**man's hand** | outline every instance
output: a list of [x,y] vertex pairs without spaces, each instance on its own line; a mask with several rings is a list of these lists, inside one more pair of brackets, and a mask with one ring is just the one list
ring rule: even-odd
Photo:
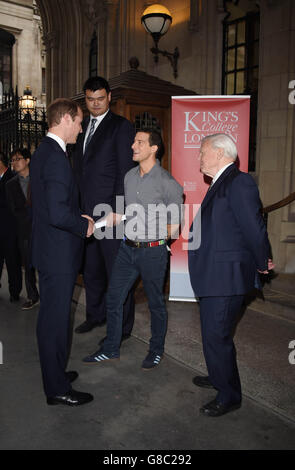
[[273,270],[275,266],[275,264],[274,264],[272,259],[268,259],[268,269],[264,271],[262,271],[258,270],[259,273],[262,274],[268,274],[270,270]]
[[86,218],[88,221],[88,228],[86,236],[88,239],[94,232],[94,221],[90,216],[86,215],[82,215],[82,217]]
[[172,240],[180,238],[179,237],[179,230],[180,224],[168,224],[167,227],[167,239],[172,239]]
[[109,227],[115,226],[120,224],[122,220],[123,214],[119,214],[111,212],[106,216],[106,226]]

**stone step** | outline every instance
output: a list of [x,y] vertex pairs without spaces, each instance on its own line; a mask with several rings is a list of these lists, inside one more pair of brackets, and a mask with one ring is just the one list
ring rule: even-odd
[[295,272],[294,274],[284,273],[275,273],[271,279],[269,284],[265,285],[267,286],[271,289],[277,291],[288,294],[295,295]]
[[256,298],[249,302],[248,307],[262,313],[275,316],[291,321],[295,321],[295,295],[294,295],[271,288],[269,286],[265,286],[263,290],[263,294],[258,295]]

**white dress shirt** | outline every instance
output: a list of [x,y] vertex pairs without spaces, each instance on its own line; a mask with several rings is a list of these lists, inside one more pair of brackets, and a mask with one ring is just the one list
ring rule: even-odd
[[109,108],[104,114],[96,117],[90,115],[89,125],[88,125],[84,140],[83,149],[83,154],[85,151],[85,144],[86,144],[89,133],[90,132],[91,124],[92,119],[95,119],[96,122],[95,123],[94,134],[101,122],[107,114],[109,112]]

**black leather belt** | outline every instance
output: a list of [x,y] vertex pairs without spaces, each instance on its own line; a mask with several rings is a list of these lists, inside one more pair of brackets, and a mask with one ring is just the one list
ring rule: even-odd
[[131,247],[138,248],[145,248],[158,246],[163,245],[166,243],[166,240],[162,239],[162,240],[153,241],[149,242],[145,242],[133,241],[126,238],[124,238],[124,240],[125,244]]

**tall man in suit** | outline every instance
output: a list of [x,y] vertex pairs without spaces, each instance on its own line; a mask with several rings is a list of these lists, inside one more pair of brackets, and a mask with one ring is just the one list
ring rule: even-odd
[[257,286],[258,276],[257,271],[267,273],[273,266],[270,256],[270,246],[265,226],[261,214],[261,205],[258,189],[251,176],[238,170],[234,163],[237,157],[237,149],[231,138],[224,134],[214,134],[203,139],[200,151],[200,169],[203,174],[212,178],[211,185],[201,205],[201,217],[194,220],[192,232],[194,240],[198,239],[201,232],[201,242],[198,249],[192,244],[189,253],[189,268],[191,283],[195,294],[199,299],[203,347],[209,377],[196,377],[192,380],[196,386],[217,389],[217,395],[215,399],[202,407],[199,411],[207,416],[218,417],[241,406],[241,385],[236,360],[236,353],[232,335],[232,331],[240,312],[245,294]]
[[37,327],[37,334],[44,389],[49,405],[61,404],[75,406],[90,402],[93,398],[91,394],[76,391],[71,388],[71,383],[78,375],[75,371],[65,372],[68,354],[70,309],[74,286],[80,266],[83,250],[83,239],[93,234],[93,220],[80,212],[78,191],[66,151],[66,144],[75,144],[78,133],[81,132],[82,111],[75,102],[65,99],[56,99],[48,108],[47,113],[49,132],[33,155],[30,170],[33,218],[32,233],[32,264],[39,270],[40,308]]
[[[85,95],[86,105],[90,115],[83,123],[83,133],[79,136],[73,157],[75,174],[76,174],[79,186],[83,211],[92,216],[95,206],[99,204],[106,204],[111,207],[113,212],[117,214],[116,201],[116,196],[124,196],[124,175],[134,166],[131,147],[135,134],[132,124],[126,119],[110,111],[111,91],[108,83],[103,77],[94,77],[87,80],[83,88]],[[105,297],[113,265],[119,249],[121,240],[114,238],[105,237],[99,240],[94,238],[87,241],[86,245],[83,276],[86,294],[86,321],[76,328],[76,333],[84,333],[104,324],[106,320],[106,308]],[[128,296],[124,306],[122,340],[127,339],[130,335],[134,321],[134,304],[133,291]]]
[[10,297],[10,302],[15,302],[19,301],[19,296],[22,289],[22,281],[21,260],[17,240],[17,229],[16,220],[10,209],[7,199],[6,189],[6,185],[9,180],[14,177],[14,174],[8,166],[8,162],[6,156],[0,151],[0,221],[0,266],[5,260],[8,276],[8,281]]
[[29,310],[39,303],[39,294],[36,285],[36,279],[35,270],[31,264],[31,258],[30,247],[32,220],[31,213],[30,181],[29,168],[31,157],[30,150],[23,148],[13,150],[11,157],[11,164],[14,170],[17,174],[7,182],[6,187],[7,197],[10,208],[17,221],[17,225],[18,243],[25,271],[25,281],[27,293],[27,301],[22,305],[22,310]]

